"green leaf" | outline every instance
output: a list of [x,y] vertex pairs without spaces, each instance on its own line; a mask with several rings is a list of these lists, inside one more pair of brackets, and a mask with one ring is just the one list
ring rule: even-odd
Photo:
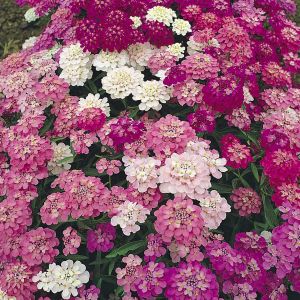
[[278,219],[275,213],[275,211],[271,203],[270,199],[267,199],[263,193],[262,198],[264,208],[264,212],[265,218],[270,227],[272,228],[276,227],[279,223]]
[[55,137],[51,138],[51,141],[54,142],[58,142],[66,139],[64,138],[66,137]]
[[231,194],[232,192],[232,187],[228,185],[220,184],[216,183],[212,183],[212,189],[213,189],[217,191],[222,194],[222,193],[225,194]]
[[109,265],[108,270],[108,275],[111,275],[115,265],[116,261],[114,260],[112,260]]
[[128,243],[122,246],[117,249],[114,250],[105,257],[108,258],[113,258],[119,256],[123,256],[127,254],[128,252],[136,250],[139,248],[143,247],[147,244],[146,243],[143,239],[143,241],[137,241]]
[[260,179],[257,167],[256,166],[254,163],[251,163],[251,168],[253,175],[257,182],[261,181],[260,180]]
[[69,259],[74,261],[78,261],[87,260],[89,259],[89,257],[82,255],[70,255],[66,256],[62,255],[60,255],[56,258],[58,259],[65,260]]
[[72,163],[74,160],[74,156],[70,156],[72,157],[67,157],[58,161],[59,164],[63,164]]
[[50,129],[54,122],[55,118],[55,116],[51,116],[49,119],[48,117],[44,124],[42,128],[40,129],[39,134],[42,136]]

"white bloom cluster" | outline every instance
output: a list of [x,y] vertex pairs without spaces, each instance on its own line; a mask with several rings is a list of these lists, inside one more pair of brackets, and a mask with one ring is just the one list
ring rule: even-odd
[[25,20],[29,23],[36,21],[38,18],[39,20],[39,16],[36,14],[35,9],[36,8],[31,8],[27,10],[24,15]]
[[150,58],[153,54],[156,48],[148,42],[144,43],[137,43],[129,46],[127,52],[128,50],[129,58],[129,62],[131,66],[142,71],[143,70],[145,69]]
[[187,33],[192,31],[191,28],[191,26],[189,22],[185,20],[181,19],[175,19],[175,20],[172,25],[172,30],[178,35],[180,35],[185,36]]
[[92,62],[95,67],[97,71],[104,71],[106,72],[110,70],[115,68],[124,66],[128,64],[129,62],[129,58],[127,52],[123,50],[119,53],[115,51],[116,52],[110,52],[101,50],[99,53],[94,56],[93,62]]
[[136,29],[142,25],[142,22],[140,17],[136,16],[131,16],[130,18],[133,22],[133,28]]
[[125,159],[125,166],[126,164],[125,172],[127,180],[132,184],[132,186],[142,193],[147,191],[150,188],[156,188],[158,181],[158,172],[157,167],[159,167],[162,162],[151,157],[139,157],[128,161],[127,166],[126,163],[127,159]]
[[22,49],[27,49],[33,46],[34,46],[35,43],[37,39],[37,37],[33,36],[25,40],[23,44],[22,45]]
[[79,102],[79,106],[78,110],[81,111],[87,108],[98,108],[102,109],[103,113],[108,117],[110,116],[110,107],[107,98],[100,98],[100,94],[92,94],[90,92],[86,98],[80,98]]
[[155,21],[163,23],[167,26],[170,26],[173,21],[176,17],[176,13],[172,9],[164,7],[165,6],[155,6],[147,11],[146,20],[151,21]]
[[132,94],[143,81],[143,74],[139,71],[129,67],[125,66],[124,67],[116,68],[108,71],[107,76],[102,79],[102,86],[104,90],[111,95],[111,99],[122,99]]
[[157,111],[159,111],[162,107],[161,103],[166,103],[171,97],[171,93],[170,89],[165,86],[161,81],[157,81],[154,80],[150,81],[145,81],[133,91],[133,100],[137,101],[141,101],[141,104],[139,104],[139,109],[142,110],[147,111],[151,109],[153,109]]
[[71,151],[70,146],[66,145],[62,143],[57,144],[53,142],[52,145],[53,152],[53,156],[51,160],[48,163],[48,168],[51,173],[55,175],[57,175],[61,173],[66,170],[69,170],[71,167],[70,163],[72,163],[74,159]]
[[6,292],[0,289],[0,299],[3,300],[15,300],[17,299],[13,296],[8,296]]
[[61,265],[51,264],[46,272],[40,272],[35,276],[33,278],[33,282],[36,282],[38,289],[43,290],[47,292],[58,293],[62,293],[61,295],[63,299],[68,299],[72,296],[76,297],[78,294],[78,288],[79,288],[89,281],[90,276],[88,271],[86,271],[86,267],[79,261],[73,262],[72,260],[62,261]]
[[173,55],[177,57],[177,59],[180,59],[184,57],[185,47],[181,45],[183,44],[177,43],[173,43],[175,44],[170,45],[165,49]]
[[128,236],[132,233],[135,233],[140,230],[140,226],[135,223],[143,223],[147,220],[147,215],[150,214],[150,211],[139,204],[131,202],[127,200],[119,206],[117,215],[113,216],[111,219],[111,223],[114,227],[115,226],[119,225],[126,236]]
[[92,63],[92,55],[88,52],[84,52],[79,43],[77,43],[64,48],[61,53],[60,56],[59,64],[62,69],[60,76],[62,78],[68,83],[73,86],[83,86],[87,79],[90,79],[92,76],[92,69],[91,71]]
[[254,101],[254,99],[250,92],[249,88],[247,86],[243,86],[243,91],[244,99],[245,103],[249,103],[248,104]]

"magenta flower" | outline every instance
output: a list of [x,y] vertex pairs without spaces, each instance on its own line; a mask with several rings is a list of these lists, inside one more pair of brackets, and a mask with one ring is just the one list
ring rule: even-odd
[[166,297],[171,300],[180,299],[184,300],[193,299],[198,299],[217,300],[219,293],[219,286],[216,278],[214,274],[208,269],[207,269],[197,262],[187,263],[181,262],[177,268],[172,268],[168,271],[166,279],[167,279],[167,287],[165,293]]
[[111,250],[114,246],[114,241],[116,237],[116,229],[109,223],[105,223],[101,224],[97,224],[96,230],[89,230],[87,234],[87,245],[88,251],[92,253],[96,251],[101,252],[107,252]]

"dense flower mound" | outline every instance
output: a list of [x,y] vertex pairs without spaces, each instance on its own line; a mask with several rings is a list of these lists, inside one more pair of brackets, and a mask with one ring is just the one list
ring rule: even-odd
[[16,0],[19,5],[29,7],[24,19],[33,23],[41,17],[46,25],[41,35],[26,40],[21,50],[0,61],[0,300],[48,300],[52,299],[91,300],[142,300],[146,299],[195,300],[277,300],[298,299],[300,291],[300,91],[297,77],[300,67],[300,29],[290,18],[296,11],[294,0]]

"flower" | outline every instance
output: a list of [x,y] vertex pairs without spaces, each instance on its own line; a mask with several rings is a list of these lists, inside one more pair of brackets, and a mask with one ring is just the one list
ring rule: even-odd
[[93,95],[90,92],[86,98],[80,98],[79,101],[79,106],[78,110],[81,111],[88,108],[100,108],[105,114],[108,118],[110,115],[110,107],[107,98],[100,98],[100,94],[97,94]]
[[184,300],[193,299],[204,299],[211,300],[218,299],[219,290],[219,286],[216,278],[214,274],[208,269],[204,267],[198,262],[193,262],[189,263],[181,262],[177,268],[171,268],[167,274],[167,287],[165,293],[166,297],[171,300],[180,299]]
[[122,99],[128,96],[134,92],[138,86],[140,86],[143,81],[143,74],[139,71],[129,67],[125,66],[123,67],[115,68],[108,71],[106,76],[102,79],[102,83],[103,89],[105,89],[108,94],[110,94],[112,99]]
[[140,226],[135,223],[144,223],[146,220],[148,214],[150,214],[150,211],[139,204],[131,202],[127,200],[117,208],[118,212],[117,215],[113,216],[111,220],[111,224],[114,226],[120,225],[121,228],[124,234],[128,236],[132,233],[134,233],[140,230]]
[[106,173],[110,176],[114,175],[112,174],[117,174],[120,172],[120,168],[122,164],[123,163],[118,160],[112,160],[110,161],[105,158],[103,158],[96,162],[96,168],[99,173],[104,173],[106,170]]
[[82,129],[88,131],[93,132],[97,131],[102,128],[105,123],[106,119],[106,116],[102,109],[98,108],[86,108],[84,109],[78,113],[77,125],[79,129]]
[[222,137],[220,142],[221,144],[221,151],[222,155],[227,161],[227,165],[235,169],[241,168],[245,169],[253,160],[252,156],[250,152],[250,148],[245,145],[241,144],[238,138],[237,138],[232,134],[227,134]]
[[142,271],[142,260],[139,256],[131,254],[127,256],[122,258],[122,262],[126,264],[125,268],[121,269],[120,267],[116,268],[117,280],[118,285],[123,287],[124,291],[129,294],[130,290],[135,290],[134,285],[137,279],[139,278]]
[[92,77],[92,73],[91,69],[92,65],[92,58],[89,52],[84,52],[79,43],[78,43],[65,47],[64,47],[60,55],[59,64],[62,69],[60,76],[62,78],[68,83],[73,86],[83,86],[87,79],[89,79]]
[[204,226],[208,227],[210,229],[217,229],[220,225],[222,221],[226,219],[226,213],[230,212],[231,210],[230,206],[227,202],[225,198],[222,198],[218,192],[214,190],[207,195],[208,196],[203,196],[203,198],[199,200],[201,207],[201,215],[204,221]]
[[191,26],[189,22],[185,20],[181,19],[175,19],[172,25],[172,29],[177,35],[181,35],[184,36],[188,33],[191,32]]
[[186,57],[184,61],[181,64],[182,68],[186,71],[187,75],[192,79],[197,80],[202,80],[215,78],[218,76],[219,66],[218,61],[210,55],[201,53],[197,53]]
[[239,215],[244,216],[248,216],[252,214],[256,214],[260,213],[262,202],[261,204],[261,199],[259,196],[253,189],[249,188],[244,188],[243,187],[233,190],[232,194],[230,198],[234,203],[234,208],[239,211]]
[[141,193],[146,192],[150,188],[156,188],[158,181],[158,172],[157,167],[160,166],[161,162],[151,157],[140,157],[142,158],[130,159],[130,160],[125,169],[126,178],[132,185],[135,188]]
[[[72,260],[62,261],[61,265],[54,264],[50,265],[48,271],[39,274],[32,279],[37,282],[40,289],[47,291],[51,290],[50,291],[55,294],[62,292],[61,297],[64,299],[70,299],[71,296],[77,296],[79,288],[89,281],[89,274],[85,266],[79,261],[73,262]],[[46,284],[38,284],[44,281]]]
[[[10,297],[16,297],[14,299],[34,299],[34,294],[37,290],[36,284],[34,283],[33,278],[39,271],[39,267],[33,267],[29,266],[24,262],[18,259],[15,259],[11,261],[4,264],[0,276],[0,289],[5,291]],[[10,298],[7,299],[10,300]]]
[[200,156],[196,155],[186,152],[181,154],[173,153],[170,158],[166,158],[165,165],[159,169],[159,176],[160,190],[162,193],[166,193],[179,194],[184,196],[186,195],[193,199],[198,199],[199,195],[203,194],[211,185],[210,178],[210,173],[208,168],[206,164],[202,161]]
[[103,71],[107,72],[113,69],[121,67],[128,65],[129,61],[129,57],[126,51],[116,52],[110,52],[101,50],[98,54],[95,55],[92,62],[97,71]]
[[187,119],[193,129],[198,133],[207,131],[208,132],[212,132],[215,130],[216,124],[215,118],[214,114],[210,111],[203,109],[199,109],[194,113],[192,113],[187,116]]
[[147,139],[147,147],[153,149],[156,156],[162,155],[167,153],[170,154],[175,152],[179,153],[183,152],[188,142],[195,138],[195,132],[190,126],[188,122],[180,120],[176,117],[169,114],[165,117],[161,118],[156,122],[153,125],[150,131],[147,131],[146,137]]
[[111,250],[114,246],[114,241],[116,237],[116,231],[114,227],[109,223],[103,223],[97,225],[96,230],[89,230],[87,234],[87,248],[90,253],[97,251],[100,252],[107,252]]
[[133,91],[133,100],[137,101],[141,101],[141,104],[139,104],[139,109],[147,111],[151,109],[158,110],[160,110],[162,107],[161,103],[165,103],[171,98],[170,94],[170,90],[160,81],[150,80],[152,81],[145,81]]
[[137,279],[135,283],[137,290],[138,295],[143,298],[155,297],[161,294],[163,290],[166,286],[165,275],[166,268],[164,263],[160,263],[150,262],[141,270],[140,276]]
[[59,246],[59,241],[56,237],[56,233],[52,229],[39,227],[39,228],[32,230],[28,231],[27,233],[22,236],[21,245],[21,256],[24,261],[30,266],[38,265],[42,263],[42,262],[47,263],[52,263],[55,257],[59,254],[58,250],[53,247]]
[[72,167],[70,165],[73,161],[73,155],[71,151],[70,146],[63,144],[65,143],[61,143],[55,144],[57,143],[52,142],[53,155],[51,159],[48,163],[48,169],[52,174],[57,175],[61,173],[66,170],[68,170]]
[[69,226],[63,232],[63,237],[64,247],[63,252],[66,257],[69,254],[75,254],[77,253],[81,243],[81,238],[78,234],[76,230]]
[[39,20],[39,17],[36,12],[35,9],[36,8],[31,7],[33,8],[28,9],[25,13],[24,16],[25,20],[29,23],[36,21],[38,18]]
[[166,26],[170,26],[173,21],[174,18],[176,18],[176,14],[172,9],[162,6],[154,6],[154,7],[150,9],[147,11],[146,20],[149,21],[155,21],[160,22],[166,25]]
[[161,235],[164,242],[170,244],[172,240],[174,240],[179,243],[187,243],[195,237],[200,235],[203,227],[203,220],[201,216],[201,210],[199,206],[194,205],[191,199],[187,199],[180,197],[175,197],[174,200],[168,200],[166,205],[162,205],[157,211],[153,212],[157,219],[154,224],[156,231]]
[[145,260],[155,260],[155,258],[158,258],[166,254],[166,250],[163,246],[163,242],[162,237],[158,234],[152,234],[152,233],[147,236],[147,248],[144,252]]
[[177,57],[177,59],[180,59],[184,57],[185,47],[180,43],[174,43],[174,44],[167,46],[167,51],[171,53],[173,55]]
[[150,58],[153,54],[154,50],[154,46],[153,46],[148,42],[144,43],[137,43],[133,45],[130,45],[127,50],[128,52],[130,65],[136,69],[140,70],[144,70],[144,69],[147,65]]

